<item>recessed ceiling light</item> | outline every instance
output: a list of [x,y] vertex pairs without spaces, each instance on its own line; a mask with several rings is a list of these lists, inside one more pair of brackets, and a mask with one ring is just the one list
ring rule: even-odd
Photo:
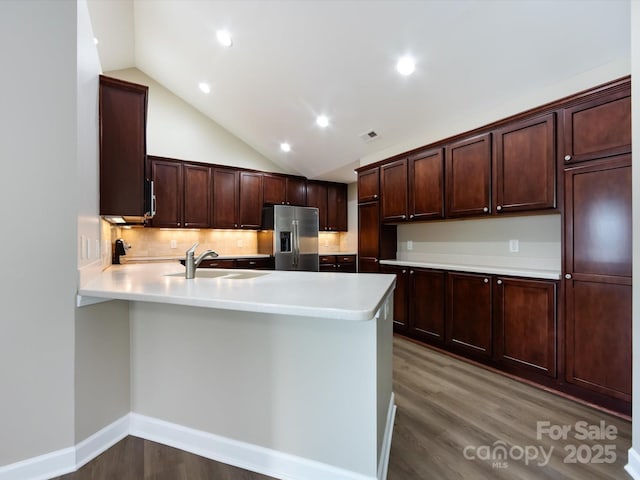
[[324,115],[321,115],[317,117],[316,121],[317,125],[323,128],[325,128],[329,125],[329,121],[328,117]]
[[284,142],[280,144],[280,149],[284,152],[290,152],[291,148],[290,144],[286,142]]
[[408,56],[403,56],[397,61],[396,67],[397,71],[401,74],[407,76],[411,74],[415,71],[415,61],[412,57]]
[[219,30],[216,32],[216,36],[220,44],[226,47],[230,47],[233,43],[231,35],[229,31],[225,30]]
[[204,82],[200,82],[198,86],[201,91],[206,94],[209,94],[211,90],[209,84],[208,84]]

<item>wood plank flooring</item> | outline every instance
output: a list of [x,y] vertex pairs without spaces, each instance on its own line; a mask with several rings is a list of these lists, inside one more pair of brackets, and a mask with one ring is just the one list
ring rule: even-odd
[[[631,423],[413,343],[398,336],[394,340],[394,388],[398,410],[393,434],[388,480],[504,479],[508,480],[551,479],[585,480],[632,479],[624,470],[631,441]],[[55,480],[265,480],[271,478],[243,470],[139,438],[128,437],[75,473],[59,477]],[[603,421],[612,439],[577,439],[582,425],[591,429],[599,429]],[[571,428],[564,438],[552,439],[546,431],[537,439],[537,422],[545,422],[553,434],[566,424]],[[501,450],[500,445],[506,449],[505,460],[483,459]],[[527,461],[524,452],[534,457],[534,449],[537,457]]]

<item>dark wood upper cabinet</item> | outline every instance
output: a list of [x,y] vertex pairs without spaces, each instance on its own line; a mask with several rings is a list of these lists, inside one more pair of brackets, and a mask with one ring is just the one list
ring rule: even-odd
[[380,267],[379,263],[380,255],[380,221],[379,202],[370,202],[358,205],[358,250],[359,272],[378,272]]
[[347,210],[347,205],[348,187],[346,184],[330,182],[327,185],[327,229],[330,231],[348,231]]
[[500,363],[514,368],[519,372],[539,374],[555,378],[557,374],[556,282],[500,277],[495,278],[494,293],[494,359]]
[[492,354],[492,295],[491,276],[465,273],[447,273],[447,309],[445,331],[445,340],[447,344],[457,350],[462,351],[470,355],[484,359],[490,359]]
[[238,228],[239,200],[239,174],[237,170],[230,168],[221,168],[213,168],[213,197],[212,224],[213,228],[228,229]]
[[307,206],[318,208],[319,214],[319,231],[347,231],[348,227],[347,222],[347,185],[340,183],[317,181],[307,181]]
[[300,177],[264,173],[263,176],[263,200],[264,204],[278,204],[287,205],[306,206],[307,202],[306,197],[306,178]]
[[546,115],[510,124],[494,132],[493,199],[494,213],[502,213],[516,211],[549,209],[556,207],[556,163],[555,112]]
[[413,154],[408,160],[408,189],[409,193],[408,204],[408,219],[413,220],[420,220],[444,218],[444,159],[442,147]]
[[139,217],[145,216],[151,208],[146,181],[151,175],[147,167],[146,150],[146,124],[148,87],[100,75],[99,80],[100,184],[100,214]]
[[307,206],[307,181],[305,177],[287,176],[286,179],[286,200],[287,204],[298,206]]
[[211,202],[211,169],[205,166],[188,164],[181,161],[159,157],[150,157],[152,176],[155,185],[156,205],[156,215],[149,223],[154,227],[177,228],[210,228]]
[[631,97],[630,86],[626,85],[614,92],[567,108],[563,112],[564,134],[564,149],[562,155],[566,164],[617,155],[631,152]]
[[258,229],[261,227],[262,217],[263,195],[262,178],[262,173],[258,172],[240,171],[239,176],[239,218],[238,222],[241,228],[246,229]]
[[447,187],[446,216],[453,217],[489,214],[491,210],[491,134],[487,133],[458,141],[446,146],[446,174]]
[[363,171],[358,171],[358,179],[357,183],[358,195],[358,203],[374,201],[379,199],[379,167],[374,167]]
[[183,225],[187,228],[206,228],[210,227],[211,223],[212,183],[211,178],[211,168],[204,166],[185,163],[183,166],[183,187],[184,191],[183,204]]
[[387,222],[402,221],[407,220],[408,200],[408,174],[407,159],[402,159],[384,165],[380,167],[380,182],[381,200],[380,198],[382,220]]
[[622,277],[631,277],[632,271],[631,156],[627,154],[619,157],[587,164],[578,165],[565,171],[565,251],[565,272],[571,275],[604,275]]
[[328,206],[327,199],[327,186],[325,182],[315,181],[310,180],[307,184],[307,206],[318,208],[319,216],[319,231],[326,231],[328,226],[327,219],[327,210]]
[[151,221],[151,226],[158,227],[177,228],[182,226],[183,179],[182,162],[168,159],[154,158],[150,158],[151,163],[152,179],[154,181],[156,200],[156,214]]

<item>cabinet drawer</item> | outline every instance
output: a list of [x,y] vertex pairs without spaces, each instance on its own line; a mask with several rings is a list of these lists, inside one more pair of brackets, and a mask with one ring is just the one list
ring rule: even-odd
[[211,259],[204,259],[200,264],[198,268],[235,268],[235,259],[223,259],[219,260]]
[[320,255],[319,258],[319,265],[335,264],[336,262],[336,256],[334,255]]
[[253,269],[274,269],[273,259],[269,257],[270,258],[254,258],[236,259],[236,268]]
[[342,264],[355,264],[356,260],[355,255],[343,255],[341,256],[337,256],[337,263]]

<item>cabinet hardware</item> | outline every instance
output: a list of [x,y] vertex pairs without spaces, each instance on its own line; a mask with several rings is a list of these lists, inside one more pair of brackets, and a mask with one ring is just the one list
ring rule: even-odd
[[568,273],[566,274],[565,275],[565,279],[572,279],[572,275]]
[[236,224],[234,224],[234,228],[237,228],[239,226]]
[[411,219],[415,218],[414,217],[414,215],[412,214],[408,217]]
[[483,282],[486,284],[489,282],[488,278],[484,278]]
[[565,155],[564,160],[566,161],[570,161],[572,157],[570,156],[572,155]]
[[376,263],[378,262],[378,259],[376,258],[373,259],[375,264]]
[[502,210],[502,206],[499,205],[496,207],[497,211],[501,211]]
[[377,193],[376,195],[375,193],[373,196],[374,199],[377,199],[378,197]]
[[402,272],[402,274],[406,274],[407,270],[405,269],[403,269]]
[[402,219],[406,219],[406,215],[402,215]]
[[180,221],[179,223],[178,221],[177,226],[180,227],[181,225]]
[[415,273],[412,269],[410,272],[411,276],[412,275]]
[[483,209],[483,213],[484,211],[485,213],[489,211],[488,207],[484,207]]
[[500,285],[503,283],[502,280],[497,280],[497,284]]

